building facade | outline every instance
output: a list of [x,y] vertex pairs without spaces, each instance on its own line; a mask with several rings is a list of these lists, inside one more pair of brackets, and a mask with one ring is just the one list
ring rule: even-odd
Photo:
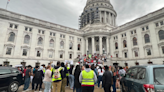
[[5,60],[11,63],[9,64],[14,66],[26,62],[26,65],[32,64],[34,67],[36,63],[45,64],[47,65],[50,61],[63,61],[67,60],[72,61],[78,56],[81,56],[85,54],[103,54],[107,56],[107,62],[110,62],[110,64],[118,64],[122,66],[126,65],[131,66],[151,63],[158,64],[164,64],[164,8],[151,13],[120,26],[116,26],[116,20],[117,14],[109,0],[88,0],[84,9],[80,17],[80,28],[79,30],[52,23],[42,20],[19,14],[9,11],[0,8],[0,64],[4,64]]

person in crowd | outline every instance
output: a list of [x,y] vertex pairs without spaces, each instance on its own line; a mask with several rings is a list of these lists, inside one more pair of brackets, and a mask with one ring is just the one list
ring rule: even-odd
[[85,70],[85,67],[83,65],[81,70]]
[[44,68],[42,70],[44,74],[45,74],[46,69],[45,64],[40,65]]
[[71,65],[69,71],[69,79],[70,89],[73,89],[74,85],[74,77],[72,73],[73,67],[73,65]]
[[102,77],[104,73],[104,69],[101,68],[103,67],[99,66],[98,73],[98,87],[100,87],[100,82],[102,82]]
[[61,92],[62,76],[63,69],[60,67],[61,65],[59,60],[57,63],[57,66],[53,68],[55,69],[52,70],[52,80],[53,92]]
[[23,76],[25,77],[26,73],[26,67],[25,65],[23,72]]
[[65,92],[65,87],[67,83],[66,73],[67,74],[68,73],[67,68],[66,68],[64,63],[62,61],[61,66],[63,70],[62,75],[62,79],[61,92]]
[[68,88],[69,80],[69,74],[70,66],[69,68],[67,63],[66,66],[68,73],[66,74],[67,80],[67,86]]
[[94,90],[94,84],[97,80],[97,77],[93,70],[92,71],[89,67],[89,65],[85,65],[85,70],[83,70],[80,74],[79,78],[79,82],[81,83],[82,88],[82,92],[93,92]]
[[120,66],[119,73],[120,77],[119,75],[120,78],[118,79],[122,80],[120,79],[125,75],[126,71],[121,67]]
[[[38,88],[38,84],[39,86],[39,92],[41,90],[42,86],[42,79],[44,75],[42,69],[42,67],[39,68],[39,66],[36,66],[35,69],[33,76],[33,80],[32,83],[33,81],[32,86],[32,90],[35,90],[35,92]],[[36,83],[36,87],[35,85]]]
[[76,92],[82,92],[81,85],[81,83],[79,81],[79,77],[81,72],[80,65],[77,65],[75,69],[74,75],[75,79],[74,88],[75,86]]
[[113,92],[116,92],[116,82],[117,78],[116,75],[116,71],[114,67],[112,66],[111,65],[111,69],[113,76],[113,83],[112,88],[113,86]]
[[102,78],[103,82],[103,87],[105,92],[111,92],[112,78],[111,72],[109,71],[109,67],[108,66],[104,66],[105,70],[105,71]]
[[25,81],[23,90],[25,91],[29,91],[28,90],[30,83],[31,70],[32,66],[30,65],[29,65],[27,70],[26,71],[25,77]]
[[119,68],[120,67],[116,66],[116,78],[117,78],[116,83],[116,87],[118,90],[120,86],[119,79],[119,75],[120,77],[119,72]]
[[17,67],[18,70],[22,73],[21,67]]
[[51,70],[51,66],[49,66],[51,65],[47,66],[47,71],[46,69],[45,75],[43,81],[45,87],[44,92],[49,92],[49,91],[51,88],[52,81],[51,74],[52,74]]

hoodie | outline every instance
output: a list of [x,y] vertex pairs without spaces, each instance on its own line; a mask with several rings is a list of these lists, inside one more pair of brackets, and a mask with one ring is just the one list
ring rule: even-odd
[[[81,71],[79,78],[79,82],[82,83],[82,78],[83,80],[82,73]],[[95,84],[97,81],[97,77],[94,71],[94,80]],[[92,70],[90,68],[86,68],[85,70],[86,72],[90,72]],[[80,85],[83,86],[95,86],[93,85]]]

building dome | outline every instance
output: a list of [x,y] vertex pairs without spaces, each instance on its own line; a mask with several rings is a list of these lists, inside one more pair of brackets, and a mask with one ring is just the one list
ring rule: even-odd
[[88,24],[93,24],[97,23],[108,24],[112,26],[116,26],[116,22],[115,22],[117,14],[113,8],[113,7],[109,0],[87,0],[87,2],[82,14],[81,13],[80,20],[80,28],[82,28],[86,26]]

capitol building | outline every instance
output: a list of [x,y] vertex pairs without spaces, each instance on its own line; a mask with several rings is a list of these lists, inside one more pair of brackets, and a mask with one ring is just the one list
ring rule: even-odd
[[79,21],[80,29],[75,29],[64,26],[28,16],[23,15],[0,8],[0,64],[3,65],[7,63],[14,66],[19,64],[23,64],[35,66],[37,64],[47,64],[51,61],[63,61],[67,60],[72,61],[79,56],[82,56],[86,54],[104,54],[107,58],[107,64],[117,64],[123,66],[127,65],[130,66],[146,64],[164,64],[164,8],[158,10],[136,19],[132,21],[120,26],[116,26],[117,13],[112,5],[109,0],[87,0],[86,5],[83,11],[80,16]]

